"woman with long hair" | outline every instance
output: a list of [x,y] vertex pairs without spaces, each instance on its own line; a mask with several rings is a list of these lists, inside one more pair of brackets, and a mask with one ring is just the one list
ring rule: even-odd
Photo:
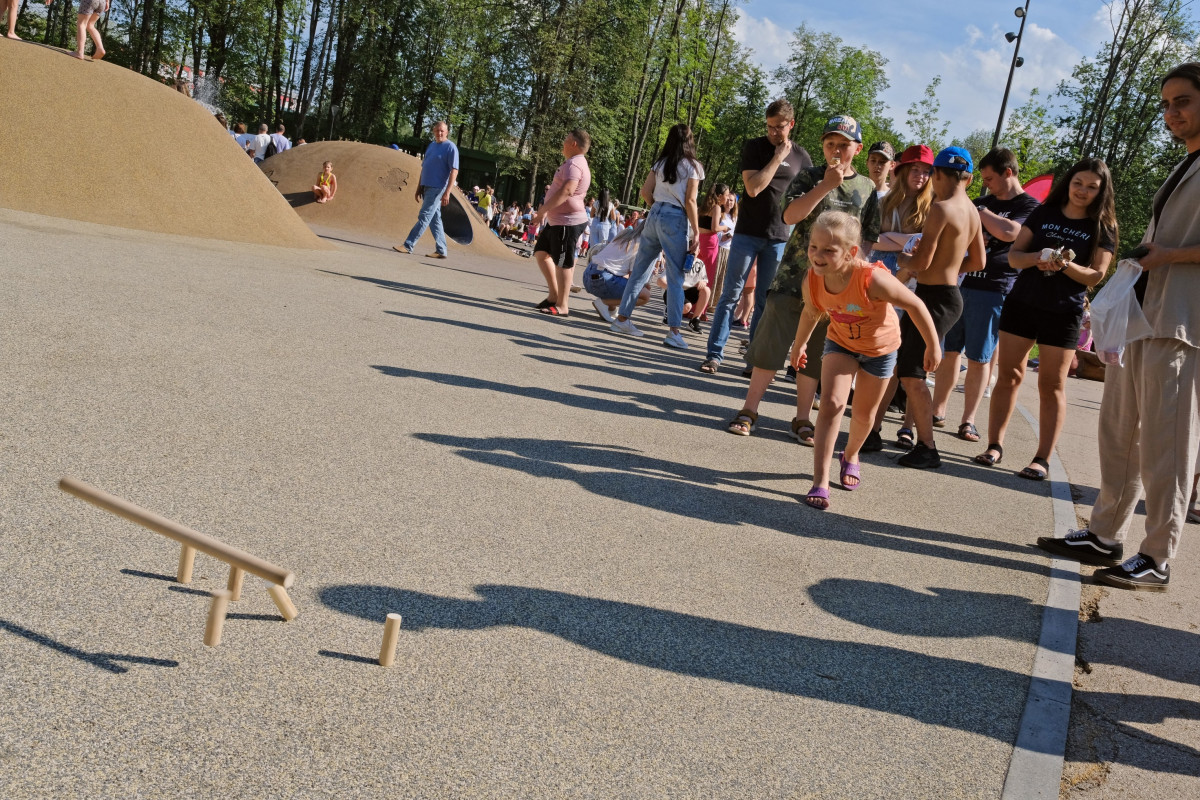
[[1020,272],[1012,290],[1005,300],[999,323],[998,381],[990,402],[988,449],[974,460],[989,467],[1002,461],[1004,435],[1016,403],[1016,393],[1024,378],[1027,358],[1035,342],[1039,347],[1038,383],[1040,402],[1038,449],[1030,465],[1017,473],[1020,477],[1044,481],[1048,471],[1048,461],[1062,428],[1066,410],[1065,383],[1079,337],[1087,290],[1102,281],[1112,261],[1118,234],[1111,173],[1103,160],[1087,157],[1074,164],[1054,186],[1044,203],[1029,215],[1009,251],[1009,265]]
[[670,128],[665,144],[640,190],[640,197],[651,206],[643,231],[641,243],[624,292],[616,320],[610,326],[613,332],[636,336],[643,335],[629,319],[641,290],[650,278],[654,261],[663,253],[666,261],[668,334],[663,345],[681,350],[689,349],[680,332],[684,301],[683,277],[690,266],[688,255],[697,253],[699,228],[697,194],[699,184],[704,178],[704,171],[696,156],[692,131],[687,124],[679,123]]
[[714,183],[710,188],[699,208],[699,244],[696,257],[703,262],[708,283],[710,287],[714,285],[718,255],[720,235],[726,230],[722,222],[722,215],[729,191],[728,186],[722,183]]
[[[893,176],[889,191],[881,201],[881,237],[868,257],[868,261],[882,263],[912,289],[916,284],[909,282],[910,274],[898,274],[898,256],[914,234],[921,232],[934,199],[932,180],[934,153],[927,145],[911,145],[901,154],[899,163],[893,170]],[[899,380],[892,376],[864,447],[867,452],[878,451],[883,448],[882,427],[887,410],[896,394]],[[915,441],[910,417],[906,414],[902,425],[897,434],[897,445],[906,449],[912,447]]]
[[930,178],[933,170],[933,151],[925,145],[912,145],[901,154],[899,164],[895,168],[891,187],[881,202],[881,238],[869,256],[870,260],[883,262],[894,275],[898,272],[898,253],[903,250],[911,236],[921,231],[934,199]]
[[595,199],[589,231],[590,248],[596,248],[610,241],[612,237],[612,223],[610,218],[613,210],[608,189],[601,189],[599,196]]
[[720,297],[721,287],[724,279],[732,241],[733,232],[736,225],[738,211],[737,196],[730,190],[726,196],[726,200],[721,212],[721,225],[727,229],[720,234],[718,242],[718,253],[712,297],[710,301],[710,310],[715,306],[716,300]]

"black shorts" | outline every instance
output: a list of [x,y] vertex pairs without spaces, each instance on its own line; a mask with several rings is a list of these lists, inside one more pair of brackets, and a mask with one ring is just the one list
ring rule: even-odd
[[573,267],[575,263],[575,251],[579,241],[586,227],[586,222],[574,225],[547,225],[540,231],[533,252],[544,252],[548,253],[557,266],[563,269],[568,269]]
[[1082,323],[1082,312],[1050,312],[1037,309],[1010,297],[1005,300],[999,323],[999,330],[1025,339],[1032,339],[1040,346],[1050,346],[1073,350],[1077,349]]
[[[964,304],[957,285],[941,285],[929,286],[918,284],[915,291],[917,296],[925,305],[934,323],[935,329],[940,342],[961,316]],[[898,354],[896,373],[899,378],[913,378],[925,380],[924,358],[926,350],[926,344],[910,314],[906,314],[900,324],[902,341]]]

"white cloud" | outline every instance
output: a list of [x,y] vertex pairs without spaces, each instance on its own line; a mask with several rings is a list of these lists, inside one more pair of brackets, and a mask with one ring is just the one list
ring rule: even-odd
[[773,70],[787,62],[790,54],[791,32],[782,28],[769,18],[757,18],[741,13],[733,25],[733,38],[745,48],[753,52],[752,61],[760,66],[769,75]]

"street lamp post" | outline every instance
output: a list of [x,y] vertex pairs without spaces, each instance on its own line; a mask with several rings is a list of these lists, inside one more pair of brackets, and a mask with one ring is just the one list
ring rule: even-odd
[[1030,0],[1026,0],[1024,7],[1019,7],[1014,10],[1014,15],[1021,19],[1018,34],[1006,33],[1007,42],[1016,42],[1012,60],[992,143],[993,150],[997,147],[1003,124],[1008,100],[1014,75],[1015,69],[1023,64],[1023,60],[1019,55],[1020,48]]

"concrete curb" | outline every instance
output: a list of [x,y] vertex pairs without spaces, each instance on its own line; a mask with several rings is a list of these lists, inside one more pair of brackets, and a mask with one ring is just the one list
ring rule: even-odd
[[[1001,796],[1004,800],[1023,800],[1027,798],[1058,798],[1060,791],[1071,705],[1081,592],[1079,564],[1072,560],[1051,558],[1050,579],[1039,641],[1033,664],[1030,689]],[[1077,523],[1068,476],[1057,453],[1053,453],[1048,461],[1056,537],[1062,537]],[[1036,420],[1019,402],[1016,408],[1036,430]]]

